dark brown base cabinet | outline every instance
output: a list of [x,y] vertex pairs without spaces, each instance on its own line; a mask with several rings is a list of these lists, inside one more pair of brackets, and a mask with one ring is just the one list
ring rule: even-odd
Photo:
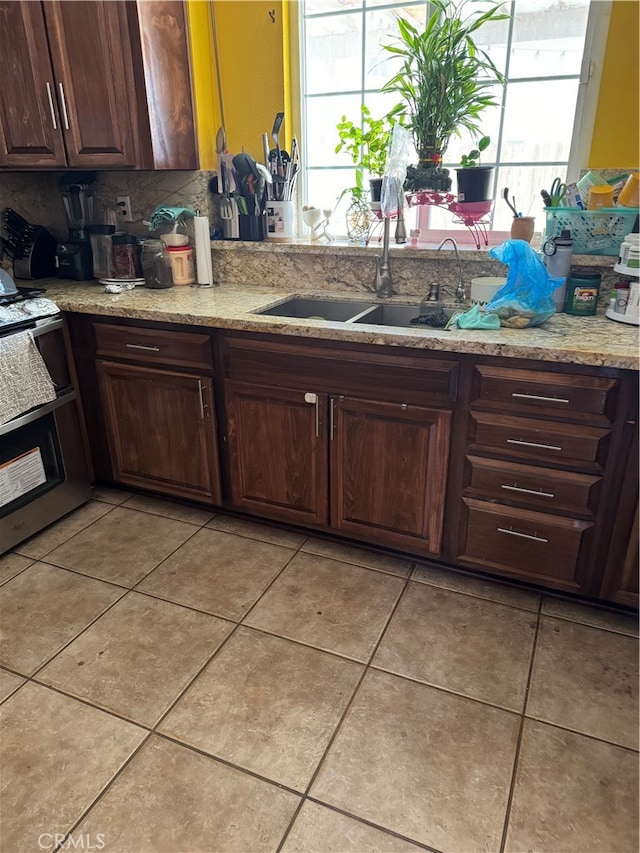
[[257,386],[229,380],[225,385],[225,397],[232,505],[241,510],[282,521],[328,528],[347,536],[417,553],[439,555],[442,534],[451,413],[410,405],[323,394],[312,391]]
[[463,568],[528,582],[553,590],[638,608],[638,376],[629,371],[526,361],[243,332],[222,331],[70,315],[69,324],[97,478],[326,533]]

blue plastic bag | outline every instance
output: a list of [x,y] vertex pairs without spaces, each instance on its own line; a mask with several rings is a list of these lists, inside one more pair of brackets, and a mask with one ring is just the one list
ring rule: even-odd
[[551,295],[566,279],[550,275],[543,263],[527,242],[523,240],[507,240],[501,245],[488,250],[490,255],[509,267],[506,283],[485,307],[485,314],[494,313],[498,315],[502,326],[513,328],[523,328],[541,324],[554,314],[556,309]]

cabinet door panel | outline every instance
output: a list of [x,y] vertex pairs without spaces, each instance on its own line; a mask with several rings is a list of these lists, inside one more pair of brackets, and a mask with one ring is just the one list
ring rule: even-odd
[[119,2],[99,2],[46,0],[44,6],[53,64],[56,75],[56,92],[59,102],[69,165],[88,168],[110,166],[128,167],[136,165],[131,128],[132,122],[130,105],[132,97],[131,59],[125,3]]
[[16,2],[0,2],[0,74],[3,84],[0,90],[0,164],[5,167],[20,166],[46,167],[66,165],[64,146],[56,105],[55,82],[50,60],[42,7],[39,2]]
[[327,495],[327,453],[326,430],[322,415],[326,408],[326,398],[319,396],[317,404],[305,401],[305,391],[263,387],[240,382],[226,381],[225,390],[232,503],[238,508],[267,517],[303,524],[326,525],[328,516]]
[[212,381],[208,379],[166,370],[159,370],[98,360],[97,367],[114,477],[119,482],[209,503],[220,503],[220,493]]
[[331,460],[332,492],[332,528],[392,547],[433,554],[439,553],[442,533],[451,414],[445,411],[364,400],[339,398],[331,401],[333,406],[333,428]]

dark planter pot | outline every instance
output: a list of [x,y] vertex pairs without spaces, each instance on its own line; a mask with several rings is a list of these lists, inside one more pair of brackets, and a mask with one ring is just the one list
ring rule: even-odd
[[370,202],[379,203],[381,202],[381,194],[383,179],[382,177],[375,177],[369,179],[370,194],[369,197]]
[[489,200],[491,197],[491,190],[494,168],[489,166],[478,166],[471,168],[462,168],[456,169],[457,175],[457,186],[458,190],[457,197],[458,202],[463,203],[469,203]]

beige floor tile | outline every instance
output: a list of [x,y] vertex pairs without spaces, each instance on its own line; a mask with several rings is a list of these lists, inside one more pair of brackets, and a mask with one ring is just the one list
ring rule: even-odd
[[2,669],[0,669],[0,702],[4,701],[12,693],[26,680],[17,676]]
[[526,721],[519,758],[506,845],[508,853],[531,851],[538,853],[557,853],[561,851],[588,853],[633,853],[638,850],[638,755],[625,749],[533,721]]
[[139,585],[140,590],[211,613],[237,620],[242,617],[291,558],[293,552],[289,549],[209,529],[201,529]]
[[282,848],[282,853],[356,853],[415,853],[424,849],[402,839],[308,800],[304,803]]
[[309,538],[302,547],[303,551],[332,559],[407,577],[413,565],[413,560],[398,558],[359,547],[317,538]]
[[540,627],[526,712],[530,716],[628,747],[638,749],[638,642],[635,638],[549,617],[542,617]]
[[519,719],[517,715],[384,673],[370,672],[366,676],[311,789],[312,796],[417,841],[441,850],[466,852],[498,850],[500,843],[513,767]]
[[569,620],[631,636],[638,637],[639,631],[638,615],[609,611],[599,607],[587,605],[577,602],[549,597],[543,597],[541,612],[546,615]]
[[108,503],[112,505],[117,505],[121,504],[131,496],[131,492],[121,489],[105,486],[92,486],[92,499]]
[[259,602],[247,618],[246,624],[365,662],[370,656],[404,584],[404,579],[300,552]]
[[474,577],[450,570],[428,565],[417,565],[412,575],[412,580],[432,585],[510,605],[534,611],[538,611],[540,596],[536,593],[511,587],[501,582],[479,577]]
[[112,510],[112,506],[96,501],[90,501],[24,542],[15,547],[15,551],[23,555],[37,559],[41,559],[62,544]]
[[194,525],[121,507],[115,507],[104,517],[47,556],[48,562],[75,570],[94,577],[132,587],[150,571],[194,534]]
[[0,599],[0,662],[8,667],[28,675],[33,673],[55,653],[70,641],[123,594],[121,588],[41,563],[36,563],[4,585]]
[[59,655],[38,674],[38,679],[145,725],[153,726],[233,628],[233,624],[177,605],[132,592],[128,594]]
[[211,519],[213,515],[211,511],[182,504],[175,501],[142,495],[134,495],[125,501],[123,505],[129,509],[134,509],[201,526]]
[[33,564],[34,559],[15,553],[9,552],[0,557],[0,584],[4,583],[29,566]]
[[292,549],[298,549],[306,539],[306,535],[280,529],[271,525],[254,522],[245,519],[222,515],[217,515],[205,525],[209,528],[260,540]]
[[160,730],[198,748],[295,789],[304,791],[350,698],[362,671],[359,665],[282,639],[240,628],[198,678],[160,726]]
[[122,773],[107,793],[94,807],[74,834],[94,838],[101,832],[104,842],[104,853],[211,853],[254,853],[275,851],[299,802],[295,795],[180,746],[153,736]]
[[48,689],[34,684],[27,684],[0,706],[2,742],[2,819],[0,826],[0,850],[15,853],[30,853],[42,849],[52,849],[50,836],[43,836],[39,845],[40,834],[64,833],[69,830],[145,737],[146,732],[138,727]]
[[424,584],[410,582],[392,618],[373,660],[373,665],[387,670],[496,704],[511,710],[522,712],[536,626],[536,615],[530,612]]

